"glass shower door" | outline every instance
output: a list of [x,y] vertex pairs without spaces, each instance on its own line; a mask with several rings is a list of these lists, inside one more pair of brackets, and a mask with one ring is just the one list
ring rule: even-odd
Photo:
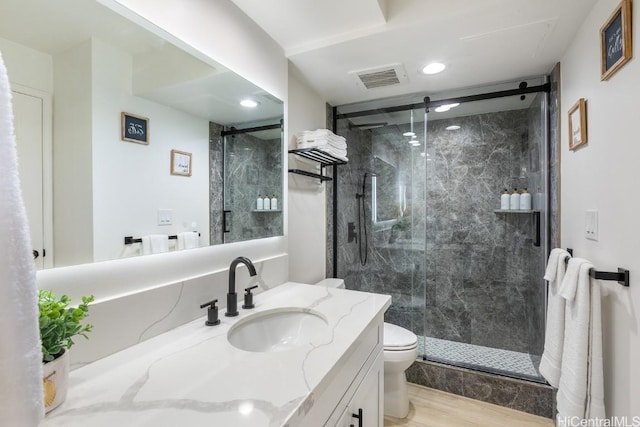
[[[472,102],[458,106],[443,114],[433,111],[429,113],[427,151],[430,156],[427,172],[427,273],[424,351],[426,359],[536,381],[543,380],[537,370],[543,347],[546,296],[543,275],[546,247],[547,175],[546,94],[528,94],[523,101],[520,96]],[[532,196],[532,208],[524,210],[500,211],[500,195],[504,190],[521,193],[525,188]]]

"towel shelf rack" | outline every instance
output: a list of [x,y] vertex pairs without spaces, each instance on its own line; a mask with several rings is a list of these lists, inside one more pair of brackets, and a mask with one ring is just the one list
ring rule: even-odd
[[[142,238],[134,238],[131,236],[125,236],[124,239],[124,245],[128,245],[136,243],[142,243]],[[176,235],[169,235],[167,236],[169,240],[177,240],[178,236]],[[198,231],[198,236],[200,236],[200,234]]]
[[[590,269],[589,276],[595,279],[602,280],[613,281],[617,281],[621,286],[629,287],[630,279],[630,273],[628,269],[621,268],[619,267],[617,272],[613,272],[599,271],[594,268]],[[567,247],[567,252],[573,257],[573,249]],[[569,262],[570,257],[565,258],[565,263]]]
[[320,174],[298,169],[289,169],[288,172],[318,179],[322,182],[325,181],[331,181],[333,178],[324,175],[324,168],[327,166],[334,166],[347,164],[347,162],[315,148],[305,148],[301,149],[292,149],[287,152],[313,161],[319,163],[321,171]]

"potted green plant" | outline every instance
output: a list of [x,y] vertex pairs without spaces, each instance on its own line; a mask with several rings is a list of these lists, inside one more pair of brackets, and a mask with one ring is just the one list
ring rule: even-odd
[[74,345],[73,337],[80,335],[88,339],[87,333],[92,330],[92,325],[82,323],[84,318],[88,316],[88,304],[94,301],[94,296],[82,297],[82,303],[76,307],[69,307],[71,300],[66,294],[59,298],[48,290],[40,290],[38,297],[40,334],[42,346],[43,376],[45,411],[49,412],[63,402],[66,397],[69,368],[69,354],[67,350]]

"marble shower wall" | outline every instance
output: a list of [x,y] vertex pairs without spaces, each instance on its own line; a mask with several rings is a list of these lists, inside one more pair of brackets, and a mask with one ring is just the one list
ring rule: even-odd
[[[264,140],[246,133],[226,137],[224,174],[225,178],[225,188],[224,201],[225,209],[232,211],[227,218],[231,221],[227,226],[228,232],[223,235],[225,243],[283,235],[282,198],[282,164],[281,139]],[[258,195],[271,197],[275,195],[278,200],[278,209],[273,211],[256,211],[256,200]]]
[[[421,149],[407,149],[406,141],[397,137],[405,128],[388,127],[367,131],[349,128],[347,120],[339,120],[337,132],[347,138],[350,162],[338,168],[338,277],[344,278],[348,288],[390,294],[394,299],[386,320],[427,336],[503,349],[541,354],[544,329],[544,289],[540,266],[544,263],[543,247],[533,246],[535,228],[532,214],[511,214],[495,213],[502,190],[527,187],[536,192],[543,172],[535,160],[544,155],[542,129],[535,130],[541,121],[540,107],[535,101],[532,108],[443,120],[432,120],[428,122],[427,160],[419,155]],[[347,243],[348,222],[354,222],[357,231],[358,205],[354,195],[361,191],[363,173],[372,171],[374,155],[394,159],[407,186],[407,211],[400,227],[375,227],[371,220],[370,183],[366,184],[367,202],[367,233],[369,240],[368,263],[363,267],[360,262],[357,242]],[[331,195],[328,191],[328,219],[332,216]],[[462,126],[459,131],[446,131],[446,127],[453,124]],[[327,275],[332,275],[330,260]]]
[[223,126],[209,121],[209,175],[210,179],[209,194],[210,236],[210,244],[214,245],[223,243],[223,193],[224,189],[223,174],[223,139],[220,133],[224,130]]

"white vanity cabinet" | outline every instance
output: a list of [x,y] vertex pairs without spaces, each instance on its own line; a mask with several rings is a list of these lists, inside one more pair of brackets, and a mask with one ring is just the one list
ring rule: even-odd
[[361,381],[339,420],[334,424],[326,424],[338,427],[383,427],[383,381],[384,377],[383,364],[383,355],[379,354],[363,380]]
[[379,315],[363,333],[355,345],[355,349],[347,357],[325,389],[317,391],[317,400],[305,418],[303,425],[325,426],[330,427],[383,427],[384,368],[383,349],[383,318]]

